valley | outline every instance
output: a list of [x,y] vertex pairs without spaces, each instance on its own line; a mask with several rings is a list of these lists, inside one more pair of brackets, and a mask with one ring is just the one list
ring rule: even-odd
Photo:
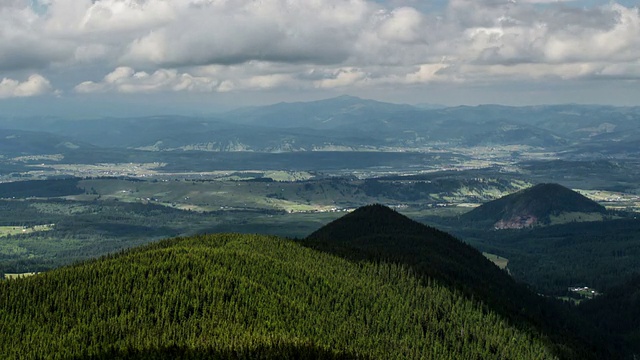
[[[8,289],[28,276],[31,282],[67,281],[61,273],[131,256],[159,246],[180,257],[199,239],[213,245],[192,250],[204,259],[227,245],[259,263],[265,259],[244,246],[247,242],[269,254],[298,253],[297,245],[345,259],[350,263],[371,262],[375,273],[389,271],[413,284],[435,282],[466,301],[479,308],[516,329],[495,331],[521,331],[541,357],[585,358],[580,349],[590,343],[592,352],[620,359],[636,350],[632,340],[638,329],[630,325],[622,329],[602,319],[616,315],[610,304],[634,302],[624,294],[634,294],[635,278],[640,271],[640,163],[635,142],[640,111],[635,108],[572,106],[570,114],[561,106],[515,108],[495,106],[464,107],[427,110],[348,97],[341,97],[313,103],[292,103],[215,115],[209,118],[168,116],[111,120],[107,122],[46,118],[0,119],[0,273],[9,280],[0,284]],[[270,306],[261,321],[268,327],[247,333],[230,313],[223,323],[243,340],[235,344],[246,354],[254,354],[251,342],[278,328],[280,338],[263,346],[287,347],[288,352],[322,354],[337,345],[341,350],[331,356],[378,358],[390,347],[362,350],[366,341],[347,347],[341,340],[304,331],[284,332],[281,321]],[[276,281],[271,287],[299,313],[313,293],[292,295]],[[133,345],[92,352],[107,357],[131,350],[143,358],[147,351],[165,351],[153,344]],[[205,309],[183,298],[170,303],[184,318],[198,320]],[[436,329],[435,341],[452,354],[471,354]],[[402,351],[415,357],[424,344],[412,338]],[[198,340],[189,335],[172,344],[179,353]],[[592,321],[604,322],[614,336],[601,338]],[[190,325],[164,313],[155,320],[180,324],[173,332]],[[602,295],[589,300],[574,288],[587,288]],[[562,326],[548,316],[569,313]],[[479,347],[476,334],[464,338],[468,346]],[[500,357],[495,343],[481,352]],[[559,335],[564,324],[576,332],[571,336]],[[234,271],[219,269],[225,280],[237,275]],[[77,344],[86,341],[69,335],[63,342]],[[403,270],[386,270],[399,264],[410,269],[406,279]],[[157,304],[138,309],[153,316]],[[275,302],[257,288],[250,294]],[[311,264],[315,255],[306,253],[300,263]],[[245,308],[244,317],[251,318],[259,309]],[[280,119],[300,118],[296,128]],[[240,309],[246,305],[241,297],[230,302]],[[147,339],[154,330],[151,325],[140,333]],[[227,281],[254,284],[245,277]],[[214,331],[206,335],[219,340],[222,333]],[[133,343],[127,338],[112,339],[120,344]],[[282,237],[290,240],[257,237],[253,234]],[[348,327],[347,323],[332,323],[334,327]],[[589,302],[603,303],[591,310]],[[80,348],[69,345],[70,355]],[[379,333],[382,342],[394,343]]]
[[[535,180],[522,174],[502,172],[499,167],[459,171],[427,171],[411,173],[386,169],[369,177],[312,171],[232,170],[188,174],[165,174],[140,177],[66,177],[55,180],[23,180],[0,184],[0,214],[4,228],[19,230],[5,233],[0,250],[0,271],[10,273],[45,271],[65,264],[167,237],[220,232],[258,233],[300,238],[305,237],[319,227],[359,207],[374,203],[386,204],[406,215],[450,232],[481,250],[509,260],[508,271],[518,279],[535,285],[543,293],[564,296],[569,286],[591,286],[601,290],[621,283],[640,267],[635,254],[640,254],[640,227],[636,226],[637,195],[609,190],[579,190],[600,207],[594,213],[584,204],[541,218],[542,224],[524,223],[525,229],[496,231],[498,218],[485,223],[467,219],[471,211],[486,203],[531,187]],[[579,259],[606,245],[599,264],[574,262],[569,258]],[[46,232],[29,230],[44,223],[57,224]],[[589,177],[580,182],[581,188],[591,187]],[[599,244],[598,239],[607,236],[607,245]],[[559,200],[558,206],[575,200]],[[542,240],[555,244],[552,250]],[[535,205],[547,212],[547,205]]]

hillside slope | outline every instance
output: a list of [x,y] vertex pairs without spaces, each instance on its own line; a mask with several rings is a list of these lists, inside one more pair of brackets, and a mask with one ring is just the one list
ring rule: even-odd
[[633,358],[640,356],[640,276],[636,276],[624,284],[612,289],[607,293],[603,295],[582,303],[579,308],[582,313],[593,322],[596,326],[620,337],[625,340],[635,354]]
[[[507,318],[513,323],[533,332],[548,334],[559,348],[570,350],[563,356],[570,357],[593,356],[596,351],[604,351],[605,345],[593,335],[596,330],[590,327],[570,309],[537,295],[526,286],[515,282],[507,273],[501,270],[483,256],[480,252],[450,235],[437,229],[418,223],[383,205],[368,205],[332,222],[308,236],[302,243],[313,248],[342,256],[355,261],[385,261],[408,266],[418,276],[428,281],[432,279],[457,289],[468,297],[482,301],[489,309]],[[571,351],[580,348],[586,353],[578,354]],[[612,356],[601,353],[595,356]]]
[[487,203],[463,215],[461,219],[466,222],[487,224],[496,229],[516,229],[551,223],[552,218],[574,213],[589,214],[606,214],[606,208],[576,192],[557,184],[547,183],[549,184],[539,184],[529,188]]
[[567,292],[568,287],[587,286],[595,288],[599,291],[606,292],[612,287],[621,285],[640,272],[640,220],[631,218],[600,221],[569,223],[528,229],[508,231],[457,231],[459,237],[472,241],[474,245],[483,251],[494,253],[509,259],[508,267],[511,275],[516,279],[531,285],[538,291],[547,295],[562,296]]
[[404,266],[385,263],[352,262],[303,247],[291,241],[278,238],[248,235],[207,235],[167,240],[130,251],[27,278],[0,282],[0,359],[62,358],[66,359],[97,358],[173,358],[356,358],[387,359],[426,358],[440,359],[505,358],[548,359],[556,357],[546,345],[543,338],[521,331],[481,305],[435,282],[424,284]]
[[[478,251],[454,238],[449,234],[414,221],[395,211],[382,205],[370,205],[361,208],[332,222],[309,235],[305,240],[319,249],[328,250],[347,255],[351,253],[355,256],[363,256],[369,260],[386,260],[395,261],[402,257],[403,262],[412,262],[421,267],[425,275],[456,286],[468,285],[479,289],[488,287],[483,284],[495,278],[508,281],[511,285],[515,285],[510,278],[482,256]],[[508,291],[503,295],[509,296]]]

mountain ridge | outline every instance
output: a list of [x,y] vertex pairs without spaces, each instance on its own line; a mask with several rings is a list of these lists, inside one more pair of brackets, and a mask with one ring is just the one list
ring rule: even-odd
[[339,148],[351,151],[374,150],[378,151],[427,149],[437,146],[466,147],[512,145],[541,148],[576,157],[595,150],[611,153],[633,154],[637,151],[633,146],[633,141],[640,137],[637,122],[640,118],[640,108],[570,105],[514,107],[496,105],[466,106],[427,109],[411,105],[390,103],[347,96],[304,102],[284,103],[244,108],[208,116],[157,116],[77,120],[43,117],[19,118],[0,118],[0,127],[22,130],[43,131],[68,137],[77,142],[88,142],[95,146],[132,149],[141,148],[156,151],[253,151],[257,152],[310,151]]
[[[560,343],[567,341],[565,345],[575,349],[575,344],[594,344],[600,341],[590,337],[588,325],[567,309],[539,296],[524,285],[515,282],[512,277],[489,261],[477,250],[447,233],[412,220],[394,210],[379,204],[375,204],[359,208],[317,230],[301,241],[305,246],[344,257],[353,261],[382,261],[401,264],[408,267],[424,281],[434,280],[455,288],[470,298],[479,299],[490,309],[525,327],[532,326],[539,332],[553,335],[553,341]],[[574,333],[568,338],[557,336],[558,331],[565,331],[568,325]],[[605,346],[599,344],[601,350],[591,349],[600,352]],[[564,354],[569,358],[576,355]]]
[[[220,234],[170,239],[23,279],[0,282],[0,355],[4,358],[130,358],[194,359],[199,357],[285,359],[318,358],[397,359],[430,357],[436,359],[483,357],[489,359],[530,357],[539,358],[557,358],[543,336],[522,331],[480,304],[440,285],[422,283],[401,265],[386,263],[352,263],[339,257],[306,248],[290,240],[254,235]],[[20,329],[22,336],[15,337],[15,329]]]

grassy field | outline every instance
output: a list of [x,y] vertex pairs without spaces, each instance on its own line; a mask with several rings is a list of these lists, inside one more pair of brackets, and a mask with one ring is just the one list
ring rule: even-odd
[[605,217],[605,215],[598,213],[567,212],[569,213],[563,213],[559,215],[550,215],[551,225],[561,224],[575,222],[600,221],[602,221]]
[[510,260],[507,259],[494,254],[483,252],[483,255],[501,269],[506,269]]
[[0,226],[0,237],[10,236],[11,235],[26,234],[30,234],[36,232],[49,231],[54,228],[55,224],[47,224],[43,225],[38,225],[29,227],[17,226]]
[[[81,201],[100,200],[116,200],[126,202],[151,203],[179,209],[199,211],[236,210],[264,209],[291,212],[319,212],[330,211],[335,208],[348,208],[356,205],[369,203],[374,200],[362,194],[357,194],[357,184],[353,183],[328,180],[319,180],[312,183],[304,182],[271,182],[214,180],[208,181],[176,180],[144,181],[134,181],[110,179],[93,179],[80,181],[79,186],[85,189],[85,194],[68,196],[68,199]],[[304,174],[296,173],[289,176],[305,177]],[[277,174],[282,177],[284,172]]]
[[640,212],[640,195],[637,193],[628,193],[611,191],[601,190],[589,190],[577,189],[576,191],[589,198],[603,205],[608,209],[613,210],[620,210]]

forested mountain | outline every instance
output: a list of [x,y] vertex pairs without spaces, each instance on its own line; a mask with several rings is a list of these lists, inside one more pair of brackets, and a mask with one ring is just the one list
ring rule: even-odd
[[[417,266],[426,276],[436,278],[451,285],[472,287],[479,290],[484,289],[490,290],[485,283],[496,279],[505,280],[511,285],[515,285],[509,278],[476,250],[446,233],[414,221],[383,205],[369,205],[358,209],[317,230],[305,239],[307,243],[322,249],[369,260],[383,260],[407,262]],[[503,283],[494,290],[503,291],[507,290]],[[506,291],[505,296],[510,292]]]
[[484,204],[477,208],[463,215],[461,219],[465,222],[497,229],[517,229],[539,225],[547,225],[557,218],[563,222],[562,215],[579,214],[606,214],[606,208],[576,192],[557,184],[546,183],[548,184],[539,184],[535,186]]
[[171,239],[114,255],[22,279],[0,282],[0,357],[4,359],[30,359],[43,358],[82,359],[86,358],[169,359],[229,358],[234,359],[298,359],[302,358],[423,359],[551,359],[574,353],[563,347],[562,352],[543,335],[514,325],[503,316],[485,307],[479,299],[471,299],[436,280],[427,281],[403,264],[381,262],[353,262],[307,248],[289,240],[264,236],[230,234]]
[[414,221],[383,205],[371,205],[360,208],[314,232],[305,239],[302,244],[356,261],[391,262],[410,267],[418,276],[427,279],[434,279],[459,290],[470,298],[479,299],[492,310],[533,331],[545,333],[560,347],[581,348],[586,354],[593,353],[604,354],[605,343],[592,336],[596,332],[566,307],[536,295],[525,286],[517,283],[505,272],[499,269],[475,249],[446,233]]

